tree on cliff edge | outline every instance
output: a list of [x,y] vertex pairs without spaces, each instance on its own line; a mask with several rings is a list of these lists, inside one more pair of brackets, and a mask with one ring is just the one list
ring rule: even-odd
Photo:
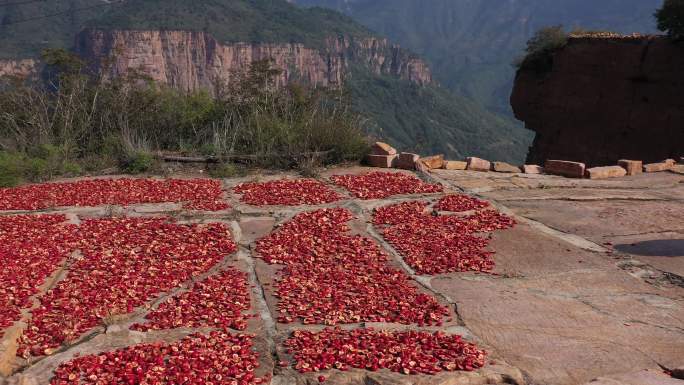
[[655,15],[658,21],[658,28],[662,31],[667,32],[672,37],[679,39],[684,38],[684,0],[665,0],[662,8],[657,11]]

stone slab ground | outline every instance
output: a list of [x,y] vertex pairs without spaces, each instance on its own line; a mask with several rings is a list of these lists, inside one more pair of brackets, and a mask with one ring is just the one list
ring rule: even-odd
[[[326,384],[373,385],[473,385],[496,384],[561,385],[684,385],[684,381],[672,377],[667,370],[684,366],[684,176],[669,172],[638,175],[606,180],[577,180],[545,175],[484,173],[456,170],[434,170],[429,174],[403,173],[417,176],[429,183],[442,183],[444,192],[429,194],[403,194],[380,199],[359,200],[329,179],[331,175],[369,173],[378,169],[351,167],[325,170],[316,178],[341,196],[338,201],[319,205],[279,206],[253,206],[244,203],[231,189],[244,182],[297,178],[294,174],[263,175],[221,181],[229,208],[218,212],[187,210],[178,202],[89,208],[65,207],[43,210],[66,215],[77,223],[81,218],[118,216],[129,217],[170,216],[182,223],[223,223],[229,225],[237,250],[223,260],[215,270],[233,266],[249,276],[250,314],[254,314],[244,332],[254,334],[254,349],[259,355],[257,374],[275,385],[320,383],[322,377]],[[350,222],[351,233],[370,239],[389,256],[388,265],[410,278],[410,284],[448,309],[449,316],[441,325],[423,326],[412,324],[365,322],[339,326],[348,330],[371,328],[378,330],[442,332],[459,335],[487,351],[485,366],[473,371],[442,372],[435,376],[398,374],[385,370],[331,370],[302,374],[293,367],[294,359],[283,346],[295,330],[323,331],[325,325],[278,322],[278,298],[275,292],[280,265],[268,265],[256,251],[257,242],[293,219],[296,215],[314,210],[337,207],[349,210],[356,218]],[[499,211],[517,219],[515,228],[492,232],[488,250],[493,252],[494,269],[490,272],[458,272],[436,275],[417,275],[371,223],[374,209],[415,199],[433,204],[442,196],[455,193],[472,195],[489,202]],[[48,385],[57,367],[77,357],[104,352],[143,343],[162,342],[173,343],[195,332],[206,333],[212,328],[181,328],[164,331],[131,331],[128,326],[141,321],[150,309],[146,308],[97,328],[75,344],[65,345],[49,356],[26,361],[11,358],[15,373],[0,379],[2,385]],[[152,308],[174,294],[187,290],[188,283],[156,299]],[[4,216],[15,212],[0,212]]]

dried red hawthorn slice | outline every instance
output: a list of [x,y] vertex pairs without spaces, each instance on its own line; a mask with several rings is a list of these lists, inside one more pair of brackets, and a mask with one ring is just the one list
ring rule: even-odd
[[267,263],[286,265],[278,274],[275,287],[278,300],[278,321],[286,323],[299,319],[306,324],[324,324],[331,325],[364,322],[397,322],[405,324],[438,325],[449,312],[431,296],[420,293],[406,274],[389,266],[389,257],[369,238],[351,235],[347,222],[354,217],[347,209],[323,209],[300,214],[282,226],[274,233],[257,242],[257,252]]
[[109,218],[109,219],[84,219],[79,227],[80,242],[79,246],[84,256],[72,264],[66,277],[40,299],[41,305],[32,311],[32,317],[20,343],[18,355],[23,357],[43,355],[62,344],[76,340],[87,331],[103,323],[105,319],[130,313],[159,295],[207,271],[236,249],[226,225],[216,223],[204,225],[181,225],[171,222],[169,218]]
[[185,208],[192,209],[214,211],[222,210],[229,207],[222,199],[222,190],[220,181],[205,179],[171,179],[167,180],[122,178],[120,179],[103,179],[85,180],[73,182],[37,184],[11,188],[0,188],[0,210],[36,210],[54,207],[77,206],[125,205],[148,203],[183,202]]
[[418,201],[409,201],[387,206],[376,208],[373,213],[373,223],[376,225],[391,225],[400,224],[416,218],[420,218],[426,214],[425,212],[428,206],[428,202]]
[[67,219],[62,215],[18,215],[16,216],[0,216],[0,281],[0,337],[3,337],[3,329],[7,328],[20,319],[21,311],[31,306],[30,298],[38,293],[38,289],[44,284],[47,278],[53,274],[72,252],[77,241],[75,234],[76,226],[64,223]]
[[456,194],[458,195],[449,195],[440,199],[435,208],[440,211],[455,212],[462,212],[486,208],[490,206],[489,202],[484,201],[465,195]]
[[334,202],[340,200],[341,196],[321,182],[311,179],[283,179],[258,183],[245,183],[239,185],[234,188],[235,193],[242,194],[241,201],[251,205],[259,206],[272,205],[283,205],[287,206],[304,205],[314,205]]
[[435,193],[443,191],[443,187],[438,184],[429,184],[422,181],[414,175],[396,172],[372,172],[367,174],[355,175],[335,175],[330,178],[334,183],[345,188],[358,198],[365,199],[375,199],[384,198],[395,195],[408,194],[416,194]]
[[217,331],[207,335],[193,334],[175,343],[157,343],[137,345],[105,353],[80,357],[62,364],[57,368],[51,381],[51,385],[91,384],[95,385],[108,384],[180,384],[249,385],[266,383],[268,379],[256,377],[255,370],[259,365],[258,354],[253,348],[252,335],[238,334]]
[[327,328],[320,332],[303,331],[298,330],[284,343],[288,352],[295,360],[294,368],[303,373],[334,369],[345,370],[349,368],[372,370],[386,369],[403,374],[436,374],[440,372],[461,370],[468,371],[479,369],[485,365],[486,352],[480,349],[474,344],[466,342],[458,335],[450,335],[439,332],[433,333],[414,331],[387,331],[368,329],[343,330],[336,328]]
[[469,216],[437,215],[433,212],[426,212],[427,202],[414,201],[391,205],[379,208],[374,211],[373,222],[383,236],[395,249],[401,253],[406,263],[420,274],[437,274],[468,271],[491,271],[495,265],[490,252],[486,250],[490,239],[477,235],[515,226],[514,220],[493,210],[480,210]]
[[133,325],[130,329],[143,331],[170,329],[182,327],[193,328],[209,327],[221,329],[228,329],[245,330],[247,326],[247,316],[242,313],[250,308],[250,299],[246,274],[234,268],[230,268],[216,275],[194,284],[190,291],[183,293],[164,302],[154,311],[150,312],[145,318],[148,322]]

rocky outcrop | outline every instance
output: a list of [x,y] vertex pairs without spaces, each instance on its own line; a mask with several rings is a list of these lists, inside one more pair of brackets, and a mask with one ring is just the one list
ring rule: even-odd
[[9,76],[26,77],[36,72],[37,66],[37,62],[32,59],[21,59],[19,60],[0,60],[0,77]]
[[516,117],[526,123],[527,128],[536,132],[536,137],[528,155],[529,163],[541,163],[548,159],[562,159],[583,162],[591,166],[610,165],[623,158],[654,162],[684,154],[684,44],[676,44],[662,37],[628,36],[588,37],[570,37],[567,46],[554,54],[552,67],[549,72],[539,73],[529,69],[522,69],[518,72],[511,100]]
[[200,88],[211,88],[217,80],[228,81],[235,72],[246,69],[253,61],[271,59],[275,67],[283,70],[277,82],[282,85],[293,80],[319,86],[339,86],[348,75],[351,62],[361,63],[376,73],[396,76],[422,85],[432,81],[430,72],[425,63],[399,47],[390,44],[384,39],[368,38],[357,40],[343,37],[327,39],[324,49],[315,49],[296,43],[235,43],[223,44],[205,32],[181,31],[150,31],[85,29],[77,37],[76,52],[92,63],[99,71],[103,70],[114,76],[123,74],[132,69],[138,70],[155,80],[185,90],[192,90]]

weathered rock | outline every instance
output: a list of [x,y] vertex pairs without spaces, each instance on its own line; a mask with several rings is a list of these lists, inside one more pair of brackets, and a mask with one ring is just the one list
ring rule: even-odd
[[552,68],[542,75],[531,68],[518,71],[510,101],[516,117],[526,123],[527,128],[538,133],[528,155],[528,162],[540,162],[546,159],[579,159],[591,167],[612,164],[618,159],[640,159],[650,163],[675,155],[684,155],[684,132],[681,128],[684,118],[684,51],[665,37],[571,37],[566,47],[554,53]]
[[590,168],[586,170],[587,177],[590,179],[605,179],[609,178],[622,177],[626,175],[627,171],[623,167],[619,166],[607,166],[605,167],[598,167]]
[[415,170],[416,164],[420,158],[418,154],[402,152],[398,157],[396,164],[397,168],[408,170]]
[[538,165],[527,165],[527,164],[522,166],[522,169],[525,174],[542,174],[544,171],[542,167]]
[[650,173],[655,172],[659,172],[671,170],[674,166],[674,164],[669,162],[663,161],[665,162],[647,164],[643,166],[643,172]]
[[466,159],[467,163],[467,170],[476,171],[490,171],[491,167],[491,162],[488,161],[480,158],[474,157],[469,157]]
[[422,162],[419,161],[415,163],[415,167],[416,171],[422,172],[425,173],[430,173],[430,168]]
[[462,161],[445,161],[443,167],[444,169],[449,170],[466,170],[467,166],[467,163]]
[[393,168],[398,157],[397,155],[367,155],[365,159],[367,164],[373,167],[386,168]]
[[421,158],[418,160],[430,169],[439,169],[443,167],[444,161],[444,154],[441,154],[437,155]]
[[38,63],[33,59],[22,59],[18,60],[0,60],[0,77],[7,76],[14,76],[24,78],[36,73],[38,69]]
[[585,169],[586,167],[584,163],[568,161],[556,160],[547,160],[544,167],[544,171],[548,174],[557,175],[574,178],[583,178],[585,173]]
[[393,155],[397,154],[397,150],[388,144],[383,142],[375,142],[372,146],[372,154],[375,155]]
[[505,162],[494,162],[492,166],[492,170],[496,172],[507,173],[520,173],[521,169],[518,167]]
[[618,165],[626,170],[626,175],[630,176],[640,174],[643,172],[643,162],[635,160],[628,160],[624,159],[618,161]]

